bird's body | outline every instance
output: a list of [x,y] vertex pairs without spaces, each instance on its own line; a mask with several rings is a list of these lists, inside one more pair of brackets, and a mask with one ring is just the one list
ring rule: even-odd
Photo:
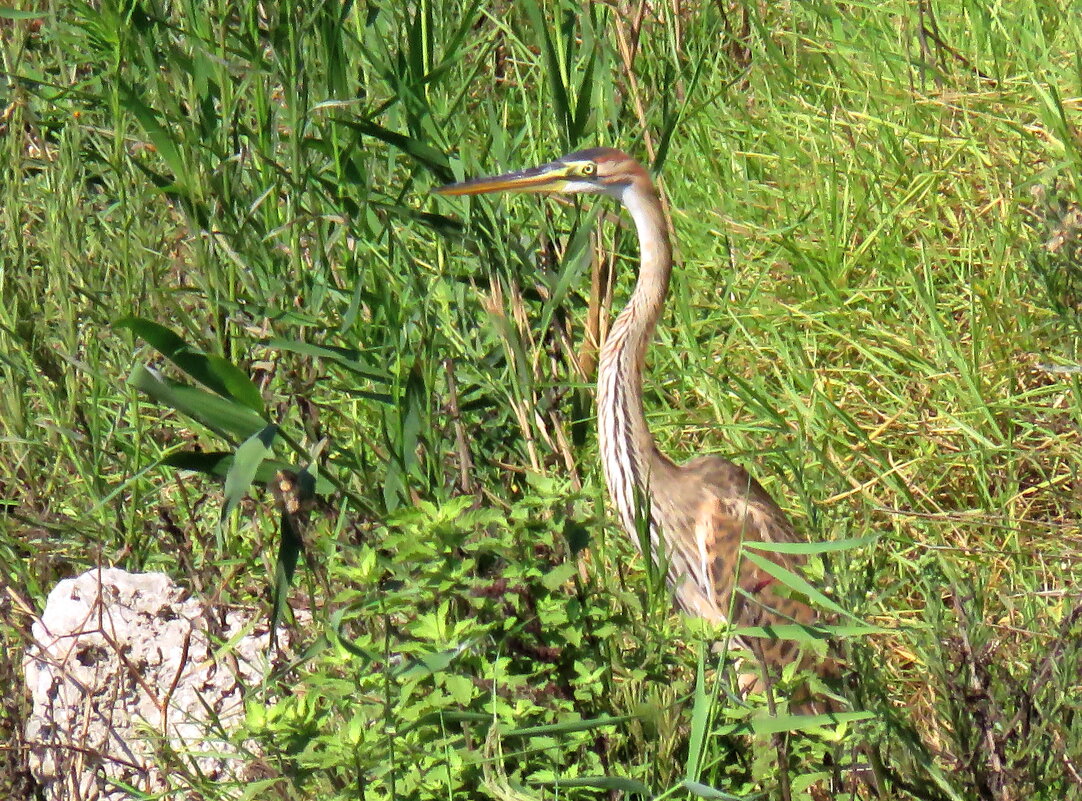
[[[475,194],[493,191],[603,193],[618,198],[633,217],[639,239],[641,265],[634,291],[615,321],[602,348],[598,371],[598,417],[599,447],[610,498],[622,525],[639,547],[641,524],[648,525],[653,556],[663,552],[668,566],[667,578],[681,608],[688,614],[718,623],[729,620],[740,626],[816,623],[817,612],[769,573],[743,555],[744,542],[780,543],[800,541],[788,519],[765,491],[744,469],[716,455],[701,456],[679,466],[658,450],[644,415],[642,385],[645,355],[664,306],[672,265],[668,228],[656,188],[646,171],[631,157],[616,149],[598,148],[574,153],[550,164],[493,178],[482,178],[439,189],[442,194]],[[798,658],[799,649],[791,639],[756,638],[750,647],[769,668],[784,665]],[[764,550],[758,554],[787,570],[799,572],[803,557]],[[833,673],[833,662],[806,658],[820,673]]]

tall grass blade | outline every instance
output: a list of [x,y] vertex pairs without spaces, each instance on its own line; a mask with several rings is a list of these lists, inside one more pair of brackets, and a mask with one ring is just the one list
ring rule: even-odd
[[551,779],[532,779],[531,784],[539,786],[551,786],[557,791],[565,789],[583,788],[625,793],[647,797],[652,797],[653,793],[645,784],[636,780],[622,777],[604,776],[589,776],[585,777]]
[[636,715],[627,715],[623,716],[605,716],[591,719],[567,721],[562,723],[549,724],[537,726],[524,727],[507,731],[500,733],[504,737],[533,737],[552,736],[615,726],[637,719]]
[[685,765],[685,782],[694,782],[698,780],[701,768],[704,763],[704,751],[707,741],[707,728],[712,716],[715,695],[707,692],[705,684],[705,644],[701,644],[696,671],[695,687],[692,696],[692,708],[687,757]]
[[783,715],[754,718],[744,722],[719,726],[712,732],[716,736],[749,735],[759,737],[786,732],[794,732],[807,731],[873,719],[876,715],[867,711],[859,711],[812,715]]
[[801,576],[754,552],[744,551],[742,556],[789,588],[805,596],[815,604],[852,620],[863,626],[863,622],[817,589]]
[[839,540],[829,540],[817,542],[775,542],[767,543],[751,541],[744,541],[743,546],[747,548],[769,552],[802,555],[812,555],[850,550],[873,544],[879,540],[881,535],[874,534],[862,537]]
[[182,155],[181,147],[178,140],[161,121],[155,111],[137,96],[133,88],[122,81],[120,87],[122,103],[137,119],[153,145],[173,174],[175,184],[172,190],[184,195],[189,195],[193,185],[186,162]]

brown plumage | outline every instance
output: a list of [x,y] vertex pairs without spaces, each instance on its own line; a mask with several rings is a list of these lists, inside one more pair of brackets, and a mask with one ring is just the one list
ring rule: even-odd
[[[610,497],[623,527],[639,546],[639,518],[647,508],[653,554],[663,545],[668,564],[667,578],[680,607],[688,614],[722,624],[731,616],[734,625],[755,627],[796,623],[810,626],[820,620],[816,610],[765,571],[742,556],[743,542],[784,543],[800,541],[787,517],[762,488],[744,469],[716,455],[703,456],[678,466],[658,450],[646,422],[642,404],[642,378],[645,355],[666,299],[673,260],[668,229],[656,188],[645,169],[627,154],[610,148],[596,148],[570,154],[557,161],[523,171],[451,185],[435,191],[456,195],[503,191],[607,194],[621,201],[634,220],[640,244],[640,270],[632,296],[615,321],[601,351],[598,373],[598,412],[599,446]],[[835,663],[802,653],[794,641],[751,637],[748,645],[762,663],[773,670],[798,659],[824,676],[836,672]],[[805,562],[800,556],[761,551],[757,553],[788,570],[799,573]]]

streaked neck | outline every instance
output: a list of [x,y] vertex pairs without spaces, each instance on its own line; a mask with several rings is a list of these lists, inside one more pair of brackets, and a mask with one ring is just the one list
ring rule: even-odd
[[651,465],[656,449],[645,418],[642,402],[642,378],[645,354],[663,307],[668,288],[672,259],[666,223],[656,191],[652,185],[636,182],[625,190],[621,199],[634,221],[638,234],[641,264],[636,284],[630,299],[613,324],[601,352],[598,376],[599,446],[610,495],[626,530],[635,534],[636,490],[643,495],[648,491]]

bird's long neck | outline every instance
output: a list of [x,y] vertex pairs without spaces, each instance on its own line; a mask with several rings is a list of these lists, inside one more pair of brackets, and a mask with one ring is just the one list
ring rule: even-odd
[[657,461],[656,447],[645,418],[642,401],[642,379],[645,354],[661,314],[668,289],[672,258],[665,218],[655,188],[644,181],[632,184],[624,192],[622,200],[634,220],[638,235],[641,263],[636,285],[630,299],[613,324],[601,352],[598,376],[599,447],[610,495],[624,526],[634,538],[640,499],[648,494],[651,468]]

